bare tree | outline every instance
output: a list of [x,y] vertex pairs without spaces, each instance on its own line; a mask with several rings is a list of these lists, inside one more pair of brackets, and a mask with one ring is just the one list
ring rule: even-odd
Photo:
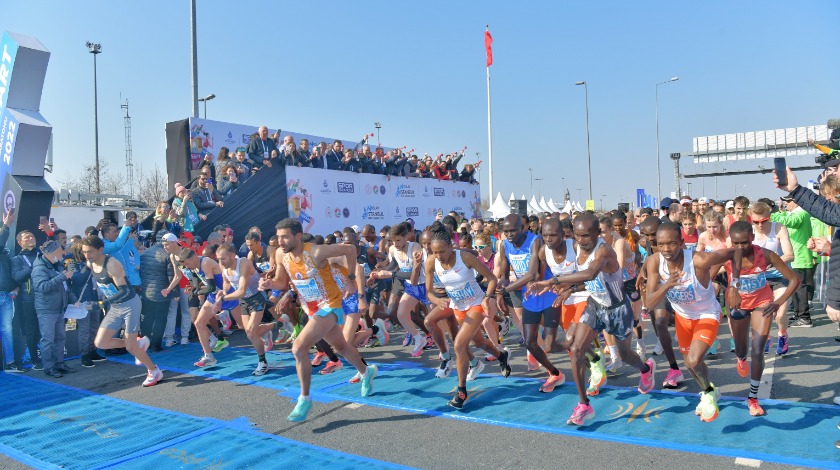
[[[135,174],[136,182],[138,188],[136,199],[144,203],[148,206],[154,208],[158,202],[168,198],[167,185],[167,176],[162,172],[157,164],[152,170],[146,170],[141,166]],[[67,172],[59,182],[60,187],[76,192],[95,193],[95,165],[84,165],[79,174],[73,175]],[[100,163],[100,184],[103,194],[121,195],[127,193],[127,178],[124,173],[110,171],[105,161]]]
[[159,167],[156,163],[153,170],[146,170],[141,166],[138,173],[139,177],[137,181],[138,185],[137,198],[148,206],[153,208],[157,206],[158,202],[169,198],[167,188],[168,182],[167,175],[161,172]]

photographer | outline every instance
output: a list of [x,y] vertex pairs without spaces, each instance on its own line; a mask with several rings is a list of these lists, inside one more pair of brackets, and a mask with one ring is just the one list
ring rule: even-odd
[[231,193],[239,187],[240,183],[237,174],[236,168],[232,165],[229,165],[224,168],[222,175],[223,174],[218,183],[218,191],[221,195],[223,199],[228,197]]
[[214,180],[211,178],[208,170],[202,170],[198,179],[198,187],[192,190],[193,199],[198,212],[205,215],[217,207],[223,207],[224,203],[221,195],[214,187]]
[[[797,177],[788,167],[786,173],[786,185],[780,185],[778,176],[774,174],[774,183],[778,188],[789,192],[789,197],[799,206],[812,216],[832,226],[840,226],[840,207],[838,197],[840,193],[840,187],[837,183],[837,175],[829,175],[824,182],[823,192],[825,197],[816,194],[812,191],[799,185]],[[833,322],[840,322],[840,257],[840,231],[835,231],[831,241],[831,254],[829,258],[828,284],[826,291],[826,313]]]
[[69,288],[67,282],[72,276],[72,271],[63,270],[63,260],[65,252],[56,241],[48,241],[41,248],[41,253],[34,262],[31,273],[32,287],[35,299],[34,303],[41,335],[41,357],[46,375],[51,377],[58,378],[62,377],[64,373],[76,372],[64,364],[65,338],[64,312],[68,304],[68,292]]

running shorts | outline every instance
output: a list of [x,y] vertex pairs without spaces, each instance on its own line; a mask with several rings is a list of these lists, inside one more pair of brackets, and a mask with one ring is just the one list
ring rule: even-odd
[[685,318],[680,315],[676,315],[675,324],[676,333],[680,352],[684,354],[688,354],[692,342],[696,341],[700,341],[711,347],[717,337],[719,321],[711,318],[706,318],[694,320]]
[[636,286],[636,278],[630,279],[624,282],[624,290],[626,294],[629,298],[631,302],[635,302],[640,300],[641,296],[639,291]]
[[535,312],[523,308],[522,320],[523,324],[527,324],[531,325],[536,324],[542,324],[544,328],[557,328],[560,322],[561,310],[553,307],[549,307],[541,311]]
[[572,323],[578,323],[588,303],[585,301],[580,302],[568,305],[566,304],[562,305],[561,310],[562,325],[564,330],[568,331]]
[[601,305],[591,298],[587,300],[585,309],[580,319],[580,323],[585,324],[597,332],[604,331],[614,336],[619,340],[625,340],[633,331],[634,316],[630,304],[629,300],[626,296],[621,302],[608,308]]

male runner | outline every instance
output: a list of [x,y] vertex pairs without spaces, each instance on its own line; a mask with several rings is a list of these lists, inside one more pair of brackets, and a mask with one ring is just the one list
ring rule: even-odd
[[[127,282],[123,266],[119,261],[103,254],[104,242],[96,236],[89,236],[82,240],[82,253],[90,265],[93,278],[103,296],[110,306],[100,325],[94,342],[96,347],[103,349],[124,348],[147,368],[147,375],[142,385],[148,387],[157,384],[163,377],[163,373],[151,360],[146,352],[150,342],[147,337],[138,339],[141,309],[140,300],[135,291]],[[115,337],[117,332],[125,328],[125,339]]]
[[[718,403],[719,392],[709,378],[708,368],[704,362],[704,357],[716,338],[720,321],[721,310],[711,280],[710,270],[734,258],[736,266],[740,264],[740,256],[737,250],[729,249],[710,253],[696,252],[684,247],[682,226],[672,223],[662,223],[657,230],[657,255],[649,257],[645,265],[647,277],[646,292],[648,301],[657,304],[667,296],[676,313],[676,330],[680,350],[683,355],[686,366],[700,387],[701,399],[695,411],[702,421],[710,422],[716,419],[719,413]],[[738,301],[735,289],[732,289],[731,303]]]
[[[515,214],[510,214],[504,219],[502,228],[504,239],[499,245],[498,254],[498,271],[497,302],[503,313],[507,313],[507,305],[504,299],[504,294],[508,293],[514,309],[514,322],[520,333],[524,335],[523,318],[523,294],[530,277],[520,282],[521,278],[528,272],[532,253],[536,253],[535,248],[538,249],[542,246],[538,236],[533,233],[523,229],[522,218]],[[531,312],[541,312],[543,302],[537,297],[533,297],[529,305]],[[515,279],[514,284],[509,283],[509,272],[512,268]]]
[[[344,338],[341,326],[344,322],[344,313],[341,307],[341,300],[355,291],[355,283],[348,282],[343,296],[332,276],[328,261],[330,257],[345,256],[348,266],[353,266],[356,258],[356,249],[348,245],[314,245],[302,242],[303,227],[297,219],[288,218],[279,222],[276,227],[280,250],[276,252],[276,272],[273,278],[260,280],[259,290],[284,289],[291,283],[310,318],[294,343],[292,350],[295,357],[298,376],[301,387],[301,394],[295,407],[288,417],[290,421],[304,421],[312,405],[310,396],[311,370],[309,351],[317,341],[324,339],[340,354],[346,358],[362,375],[361,381],[362,397],[368,396],[373,390],[372,384],[378,370],[375,365],[368,366],[360,355],[354,345],[348,344]],[[349,273],[348,280],[355,281],[355,274]],[[290,297],[285,296],[282,302]]]
[[[617,342],[619,358],[628,365],[640,370],[641,374],[638,390],[644,395],[654,388],[655,363],[652,358],[644,362],[630,346],[633,324],[633,315],[629,300],[624,291],[624,283],[615,251],[599,237],[600,229],[597,217],[589,213],[584,213],[575,218],[573,225],[578,248],[575,273],[554,277],[554,283],[562,288],[584,283],[590,294],[585,310],[571,337],[572,370],[580,400],[567,422],[569,424],[583,425],[585,421],[594,417],[595,413],[589,402],[588,394],[597,395],[601,386],[606,382],[602,358],[596,353],[588,357],[584,356],[598,332],[604,331],[613,335]],[[588,362],[591,368],[590,386],[588,390],[584,387],[584,368]]]
[[[775,252],[754,244],[754,234],[748,222],[739,221],[732,224],[729,231],[730,240],[733,247],[741,253],[743,259],[739,270],[727,264],[727,271],[729,275],[729,285],[737,287],[741,298],[740,305],[730,302],[730,321],[737,359],[736,369],[741,377],[750,376],[750,389],[748,397],[748,405],[751,416],[761,416],[765,414],[758,402],[757,395],[765,364],[763,352],[774,316],[793,294],[799,286],[800,279]],[[776,299],[767,279],[767,275],[773,267],[789,282],[782,295]],[[752,332],[751,367],[746,360],[749,334],[748,323]]]
[[260,275],[252,263],[246,258],[238,258],[236,249],[232,245],[224,244],[219,246],[216,253],[222,270],[223,288],[215,294],[215,310],[221,310],[224,301],[240,300],[241,313],[246,335],[255,349],[258,356],[258,364],[252,374],[258,376],[264,375],[270,368],[265,356],[266,349],[271,347],[272,343],[271,332],[274,325],[270,323],[263,324],[263,315],[266,308],[271,306],[265,293],[259,287]]

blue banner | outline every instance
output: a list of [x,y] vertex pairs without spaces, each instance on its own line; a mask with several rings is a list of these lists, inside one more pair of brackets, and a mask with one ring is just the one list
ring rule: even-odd
[[13,40],[7,32],[4,32],[0,45],[0,110],[5,109],[7,104],[8,92],[12,77],[12,72],[18,48],[18,44]]
[[11,167],[14,154],[15,144],[19,123],[10,110],[4,108],[0,113],[0,155],[2,155],[2,159],[0,159],[0,178],[5,178],[5,175],[11,172]]

